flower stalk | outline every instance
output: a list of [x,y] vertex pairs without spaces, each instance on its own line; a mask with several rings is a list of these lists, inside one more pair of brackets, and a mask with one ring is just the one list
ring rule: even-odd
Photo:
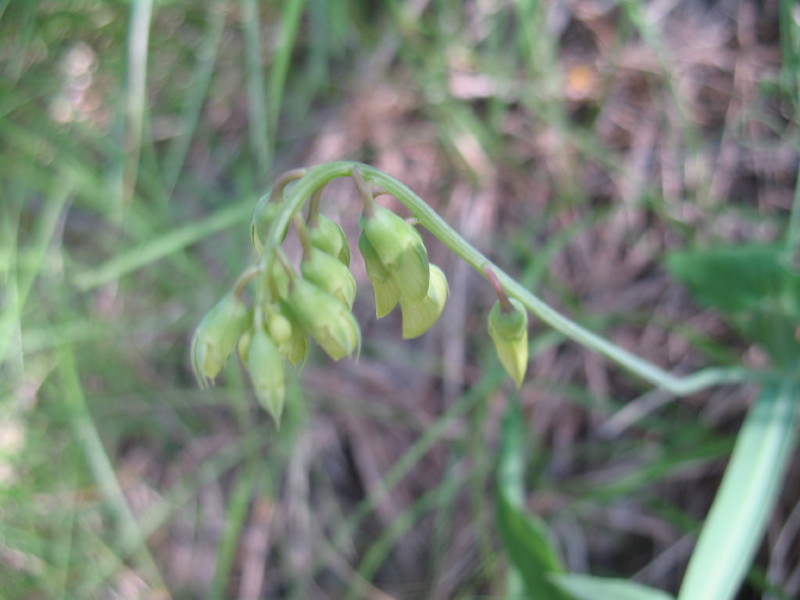
[[[375,292],[376,316],[383,317],[400,304],[403,313],[403,337],[415,337],[428,329],[441,315],[447,293],[447,281],[439,268],[429,264],[423,240],[413,225],[375,202],[374,185],[406,206],[417,223],[490,281],[499,299],[489,315],[489,330],[503,364],[518,386],[522,383],[527,362],[527,315],[528,311],[544,323],[654,385],[680,397],[710,386],[754,379],[755,375],[743,369],[706,369],[680,378],[608,341],[554,310],[489,260],[448,225],[435,211],[401,182],[367,165],[351,162],[335,162],[288,172],[279,178],[270,193],[258,200],[250,230],[259,261],[239,278],[227,302],[228,317],[211,316],[224,311],[215,307],[198,329],[193,346],[193,364],[201,385],[207,385],[220,371],[240,339],[249,370],[258,368],[249,357],[257,337],[260,356],[264,356],[277,383],[284,373],[275,356],[297,365],[305,359],[309,334],[335,360],[359,353],[361,332],[350,310],[356,288],[349,270],[349,248],[342,228],[321,213],[322,190],[333,178],[352,177],[363,205],[359,245]],[[305,253],[297,275],[281,248],[291,222],[295,225]],[[271,387],[259,374],[259,398],[278,421],[282,408],[280,384]],[[246,284],[256,281],[254,309],[249,312],[241,299]],[[284,318],[270,327],[272,316],[267,306]],[[310,203],[307,227],[301,212],[306,201]]]

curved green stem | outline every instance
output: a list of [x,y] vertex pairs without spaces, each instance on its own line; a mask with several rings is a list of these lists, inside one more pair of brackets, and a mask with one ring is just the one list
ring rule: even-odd
[[[485,268],[490,267],[508,295],[517,299],[534,315],[570,339],[594,351],[643,379],[677,396],[689,395],[705,388],[725,383],[732,383],[765,378],[742,368],[715,368],[703,369],[685,377],[676,376],[593,333],[555,310],[531,292],[523,287],[469,243],[451,227],[423,200],[405,185],[392,177],[368,165],[345,161],[329,163],[307,169],[302,177],[288,190],[280,212],[273,223],[266,241],[262,261],[269,258],[281,242],[291,219],[302,207],[307,198],[316,190],[335,178],[351,176],[357,167],[364,182],[376,185],[395,197],[407,207],[422,226],[458,256],[480,273],[485,274]],[[366,187],[357,181],[360,192]]]

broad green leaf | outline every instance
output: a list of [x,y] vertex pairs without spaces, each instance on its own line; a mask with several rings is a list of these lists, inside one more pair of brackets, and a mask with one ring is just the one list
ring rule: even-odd
[[647,586],[623,579],[615,579],[573,574],[552,576],[552,580],[565,591],[571,594],[577,600],[674,600],[673,596],[662,591]]
[[782,263],[783,248],[775,245],[753,243],[744,245],[680,251],[671,253],[667,258],[667,267],[673,276],[687,286],[701,304],[728,314],[735,314],[763,308],[770,302],[785,301],[787,310],[796,315],[800,310],[800,296],[796,295],[800,287],[800,274],[787,268]]
[[764,347],[776,363],[784,366],[791,363],[800,352],[800,346],[794,332],[800,320],[800,273],[788,267],[784,262],[785,252],[780,246],[754,243],[745,245],[676,252],[669,255],[667,264],[673,276],[686,285],[699,303],[718,310],[727,315],[744,337]]
[[572,597],[552,582],[551,576],[563,573],[564,568],[548,537],[546,525],[538,518],[523,511],[524,430],[521,412],[518,403],[510,404],[504,420],[503,433],[498,471],[496,515],[501,541],[513,564],[521,576],[528,594],[533,600],[567,600]]
[[798,397],[800,385],[792,380],[764,387],[756,403],[750,410],[738,435],[730,461],[688,566],[677,600],[728,600],[734,597],[750,566],[753,557],[760,543],[769,518],[779,493],[789,461],[794,451],[799,408]]

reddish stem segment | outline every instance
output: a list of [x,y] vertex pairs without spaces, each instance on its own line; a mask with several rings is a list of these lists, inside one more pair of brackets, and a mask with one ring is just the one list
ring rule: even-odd
[[501,311],[504,313],[508,313],[514,310],[514,309],[502,285],[491,267],[488,265],[483,268],[485,274],[496,294],[500,305]]

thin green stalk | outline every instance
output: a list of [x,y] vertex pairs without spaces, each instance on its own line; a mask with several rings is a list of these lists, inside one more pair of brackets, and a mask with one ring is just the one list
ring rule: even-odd
[[353,162],[332,162],[308,169],[305,175],[290,189],[281,211],[275,219],[266,241],[262,261],[268,261],[282,241],[290,221],[316,189],[335,178],[350,176],[357,166],[367,182],[377,185],[394,196],[408,208],[420,224],[458,256],[482,274],[487,266],[491,267],[508,295],[517,299],[534,315],[570,339],[594,351],[652,384],[678,396],[688,395],[711,386],[759,379],[759,376],[743,368],[712,368],[701,370],[684,377],[676,376],[595,334],[559,313],[518,283],[463,238],[417,195],[401,182],[370,166]]

